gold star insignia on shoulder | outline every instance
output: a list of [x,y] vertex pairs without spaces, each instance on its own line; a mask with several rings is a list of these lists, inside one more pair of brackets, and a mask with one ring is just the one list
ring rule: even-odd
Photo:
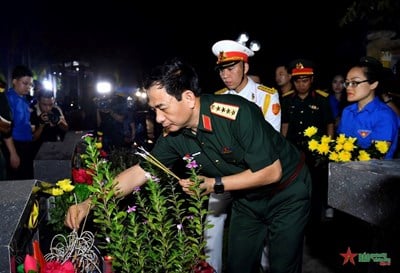
[[216,102],[215,102],[210,106],[210,110],[212,114],[222,117],[232,120],[235,120],[239,109],[239,106],[222,103]]

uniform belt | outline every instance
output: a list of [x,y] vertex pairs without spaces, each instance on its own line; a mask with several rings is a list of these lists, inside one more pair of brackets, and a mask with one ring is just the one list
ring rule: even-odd
[[283,190],[287,187],[296,179],[304,165],[305,161],[305,155],[302,151],[301,154],[300,160],[297,165],[295,171],[284,181],[279,184],[274,188],[272,190],[270,194],[270,197],[272,197],[278,193]]

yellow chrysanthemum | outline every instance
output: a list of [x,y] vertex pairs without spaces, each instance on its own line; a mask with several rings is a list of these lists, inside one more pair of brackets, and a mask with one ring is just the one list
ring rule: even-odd
[[355,137],[348,137],[347,140],[348,142],[352,142],[354,144],[357,140],[357,138]]
[[60,188],[52,188],[50,194],[54,196],[59,196],[64,194],[64,191]]
[[389,143],[386,141],[375,141],[375,146],[378,151],[383,154],[386,154],[388,152],[389,148]]
[[321,143],[318,147],[317,151],[318,151],[319,154],[326,155],[330,152],[330,148],[329,143]]
[[337,144],[343,144],[345,143],[347,139],[344,134],[339,134],[341,135],[337,136],[336,140],[335,140]]
[[56,183],[60,188],[61,189],[65,192],[72,192],[70,191],[74,190],[74,187],[76,186],[72,185],[72,181],[69,179],[63,179],[65,180],[61,180]]
[[349,152],[353,151],[356,147],[354,144],[354,140],[353,142],[352,139],[349,138],[344,144],[343,142],[343,150]]
[[318,129],[314,126],[311,126],[307,128],[304,132],[304,136],[312,138],[310,137],[314,136],[317,133]]
[[97,149],[101,149],[102,147],[102,142],[96,142],[96,144],[95,145]]
[[339,156],[338,153],[334,152],[331,152],[329,155],[329,160],[336,162],[337,162],[341,161],[339,160]]
[[370,155],[369,154],[369,153],[364,150],[360,150],[357,158],[360,161],[367,161],[371,159]]
[[308,142],[308,147],[310,151],[316,151],[318,149],[319,143],[319,142],[313,139]]
[[350,152],[348,151],[342,150],[344,151],[341,151],[338,155],[339,161],[342,162],[347,162],[351,161],[352,158],[350,157],[352,157]]
[[324,135],[322,136],[320,141],[322,142],[320,143],[328,143],[329,144],[332,140],[330,136]]
[[343,150],[344,148],[343,147],[343,143],[336,143],[335,147],[334,145],[334,150],[337,152],[339,152]]

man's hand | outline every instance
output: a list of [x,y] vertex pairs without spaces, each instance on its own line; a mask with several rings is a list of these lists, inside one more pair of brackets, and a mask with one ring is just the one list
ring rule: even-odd
[[182,179],[178,181],[180,182],[178,183],[182,186],[182,190],[186,193],[190,195],[194,194],[193,193],[190,189],[191,186],[193,186],[194,182],[188,179]]
[[48,124],[50,122],[49,119],[48,113],[44,112],[40,114],[40,123],[44,124]]
[[3,121],[4,120],[0,119],[0,133],[5,134],[9,134],[11,130],[11,123]]
[[[203,176],[199,176],[199,179],[203,181],[203,183],[200,183],[199,187],[202,191],[202,195],[206,195],[212,192],[213,192],[213,186],[215,181],[214,178],[210,178]],[[194,184],[194,182],[188,179],[181,179],[180,181],[179,179],[179,183],[182,187],[182,190],[186,193],[190,195],[194,194],[192,190],[190,190],[190,186],[191,188]]]
[[76,205],[73,205],[69,208],[64,221],[65,226],[66,226],[74,230],[78,230],[80,228],[80,224],[82,221],[88,214],[90,210],[91,205],[90,203],[90,199],[87,199],[87,200],[83,202]]

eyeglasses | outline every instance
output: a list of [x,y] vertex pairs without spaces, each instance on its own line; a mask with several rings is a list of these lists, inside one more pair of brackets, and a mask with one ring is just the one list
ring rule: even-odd
[[354,88],[358,86],[359,84],[370,81],[368,80],[364,80],[362,81],[354,81],[344,82],[343,85],[345,88],[353,87]]

